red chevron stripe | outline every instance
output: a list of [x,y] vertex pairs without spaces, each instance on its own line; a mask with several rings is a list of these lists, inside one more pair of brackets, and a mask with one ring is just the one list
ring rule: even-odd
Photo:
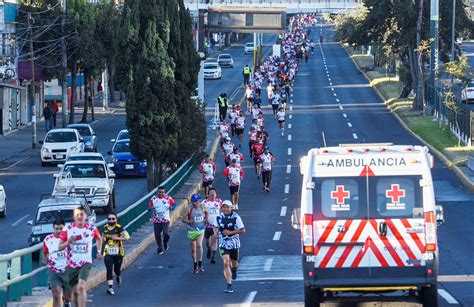
[[[426,250],[424,245],[421,241],[419,237],[416,233],[409,233],[410,236],[414,241],[418,248],[422,254],[425,253]],[[407,219],[400,219],[405,228],[412,228],[412,227]]]
[[382,267],[388,267],[389,265],[387,261],[385,259],[381,253],[378,249],[376,245],[374,244],[372,239],[369,236],[368,241],[370,241],[369,247],[371,248],[374,254],[378,260]]
[[319,245],[321,243],[325,243],[326,240],[333,228],[337,221],[338,220],[331,220],[327,226],[326,227],[323,233],[319,239],[318,242],[316,242],[314,250],[314,255],[318,255],[321,249]]
[[[388,219],[386,221],[388,226],[394,235],[395,237],[399,242],[409,259],[417,259],[411,248],[397,229],[392,220]],[[414,264],[414,266],[420,266],[420,264]]]
[[[350,240],[348,241],[353,243],[358,242],[358,240],[367,222],[367,220],[361,220],[353,236]],[[337,268],[341,268],[344,263],[354,246],[350,245],[345,248],[345,249],[343,253],[338,261],[335,266]]]
[[[404,262],[401,259],[398,255],[389,241],[386,236],[384,236],[378,235],[377,239],[381,240],[384,245],[387,249],[387,250],[390,254],[398,266],[405,266]],[[376,233],[378,233],[377,228],[377,224],[376,220],[370,220],[370,222]],[[382,252],[381,254],[379,250],[379,252],[381,257],[383,258]],[[375,244],[374,242],[374,246],[375,248]],[[387,261],[387,265],[388,267],[388,263]],[[385,258],[384,261],[386,261]]]
[[[335,240],[333,244],[329,249],[329,250],[323,260],[319,266],[321,268],[325,268],[339,246],[338,247],[337,243],[340,243],[347,232],[342,232],[340,233],[339,233]],[[350,226],[352,222],[352,220],[346,220],[345,224],[344,225],[346,230],[349,229]]]

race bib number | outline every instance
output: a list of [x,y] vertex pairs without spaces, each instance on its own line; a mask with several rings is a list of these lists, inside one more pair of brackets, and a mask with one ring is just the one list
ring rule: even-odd
[[271,167],[271,162],[269,161],[264,161],[263,164],[263,168],[266,169],[270,169]]
[[210,213],[214,215],[214,214],[218,214],[219,212],[219,208],[210,208]]
[[195,223],[198,223],[203,222],[204,218],[203,216],[195,216],[194,219]]
[[65,251],[59,251],[57,252],[56,253],[56,258],[58,259],[67,257],[66,256]]
[[237,174],[231,174],[231,181],[234,182],[238,182],[239,178],[239,175]]
[[119,247],[117,246],[108,246],[107,253],[109,255],[119,255]]
[[165,217],[165,213],[163,212],[156,212],[155,214],[156,218],[161,219],[163,219]]
[[81,254],[89,252],[88,251],[88,244],[73,244],[72,247],[73,252]]

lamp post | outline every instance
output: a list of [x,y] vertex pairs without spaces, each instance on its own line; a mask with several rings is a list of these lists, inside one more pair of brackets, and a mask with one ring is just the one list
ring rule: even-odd
[[430,48],[430,77],[431,93],[429,103],[430,107],[433,107],[435,96],[435,86],[438,75],[439,65],[438,61],[439,57],[439,0],[431,0],[430,11],[430,41],[431,39]]
[[451,54],[451,61],[455,61],[455,28],[456,10],[456,0],[453,0],[452,15],[452,35]]

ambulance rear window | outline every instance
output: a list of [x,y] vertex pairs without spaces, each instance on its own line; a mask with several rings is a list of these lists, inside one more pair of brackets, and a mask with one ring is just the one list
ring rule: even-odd
[[321,182],[321,188],[320,192],[321,198],[321,210],[322,215],[328,218],[353,218],[357,216],[359,212],[360,203],[359,194],[359,187],[357,181],[350,179],[337,179],[325,180]]
[[378,217],[416,217],[418,210],[414,209],[422,207],[421,188],[418,183],[419,179],[415,176],[410,176],[408,177],[392,177],[380,179],[376,181],[377,212]]

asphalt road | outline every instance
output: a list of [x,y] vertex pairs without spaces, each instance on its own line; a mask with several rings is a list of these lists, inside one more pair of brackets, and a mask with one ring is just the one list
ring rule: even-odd
[[[58,172],[57,166],[40,167],[39,148],[37,155],[23,160],[7,170],[0,171],[0,183],[5,187],[8,197],[8,213],[6,219],[0,219],[0,233],[8,233],[10,234],[1,240],[0,253],[6,253],[28,246],[28,237],[31,231],[31,226],[27,225],[27,221],[33,219],[42,193],[50,193],[54,186],[53,174]],[[219,94],[224,91],[230,96],[243,80],[234,76],[240,75],[245,64],[251,65],[253,60],[252,55],[244,55],[242,46],[235,46],[223,52],[232,54],[234,61],[234,68],[223,68],[222,80],[205,80],[205,94],[209,107],[209,111],[213,110],[211,106]],[[115,138],[118,132],[125,127],[125,115],[123,111],[116,114],[104,115],[96,115],[97,120],[93,125],[99,139],[99,151],[106,157],[107,153],[111,148],[110,139]],[[146,178],[124,178],[120,177],[115,180],[117,207],[118,212],[124,209],[146,194]],[[273,35],[267,35],[264,39],[265,46],[264,52],[270,50],[268,44],[272,43],[277,37]],[[101,210],[97,210],[98,220],[103,217]],[[212,112],[207,112],[207,120],[211,120]]]
[[[242,185],[239,207],[247,232],[242,238],[241,259],[238,278],[234,285],[236,292],[230,295],[223,292],[225,288],[221,260],[215,266],[204,260],[206,271],[197,275],[192,273],[192,261],[183,224],[172,229],[171,249],[161,256],[156,256],[156,247],[149,248],[123,275],[123,286],[117,289],[114,297],[107,296],[105,284],[93,290],[90,296],[91,306],[194,306],[198,305],[215,306],[245,304],[277,306],[303,305],[303,285],[300,266],[300,232],[292,229],[290,223],[291,209],[299,207],[301,179],[298,165],[300,157],[306,154],[308,149],[323,145],[323,131],[328,145],[343,143],[378,142],[392,142],[400,144],[419,144],[396,121],[356,69],[341,46],[327,39],[333,32],[325,27],[323,31],[326,40],[321,49],[317,48],[309,63],[301,65],[296,81],[291,104],[288,110],[286,135],[281,137],[269,107],[265,107],[266,127],[271,136],[268,144],[276,158],[271,193],[262,191],[261,182],[257,180],[245,146],[243,151],[247,160],[243,165],[246,173]],[[470,222],[474,216],[472,204],[474,196],[464,188],[451,171],[437,161],[433,174],[438,202],[444,205],[446,224],[439,228],[440,264],[440,305],[457,304],[471,307],[474,303],[473,270],[472,252],[474,244]],[[356,301],[376,300],[366,306],[417,306],[416,302],[395,292],[395,303],[381,297],[363,298]],[[219,175],[216,182],[219,198],[228,199],[229,195],[226,180]],[[217,161],[218,173],[224,169],[223,157],[219,155]],[[347,301],[340,305],[349,306]],[[328,306],[338,305],[330,302]]]

